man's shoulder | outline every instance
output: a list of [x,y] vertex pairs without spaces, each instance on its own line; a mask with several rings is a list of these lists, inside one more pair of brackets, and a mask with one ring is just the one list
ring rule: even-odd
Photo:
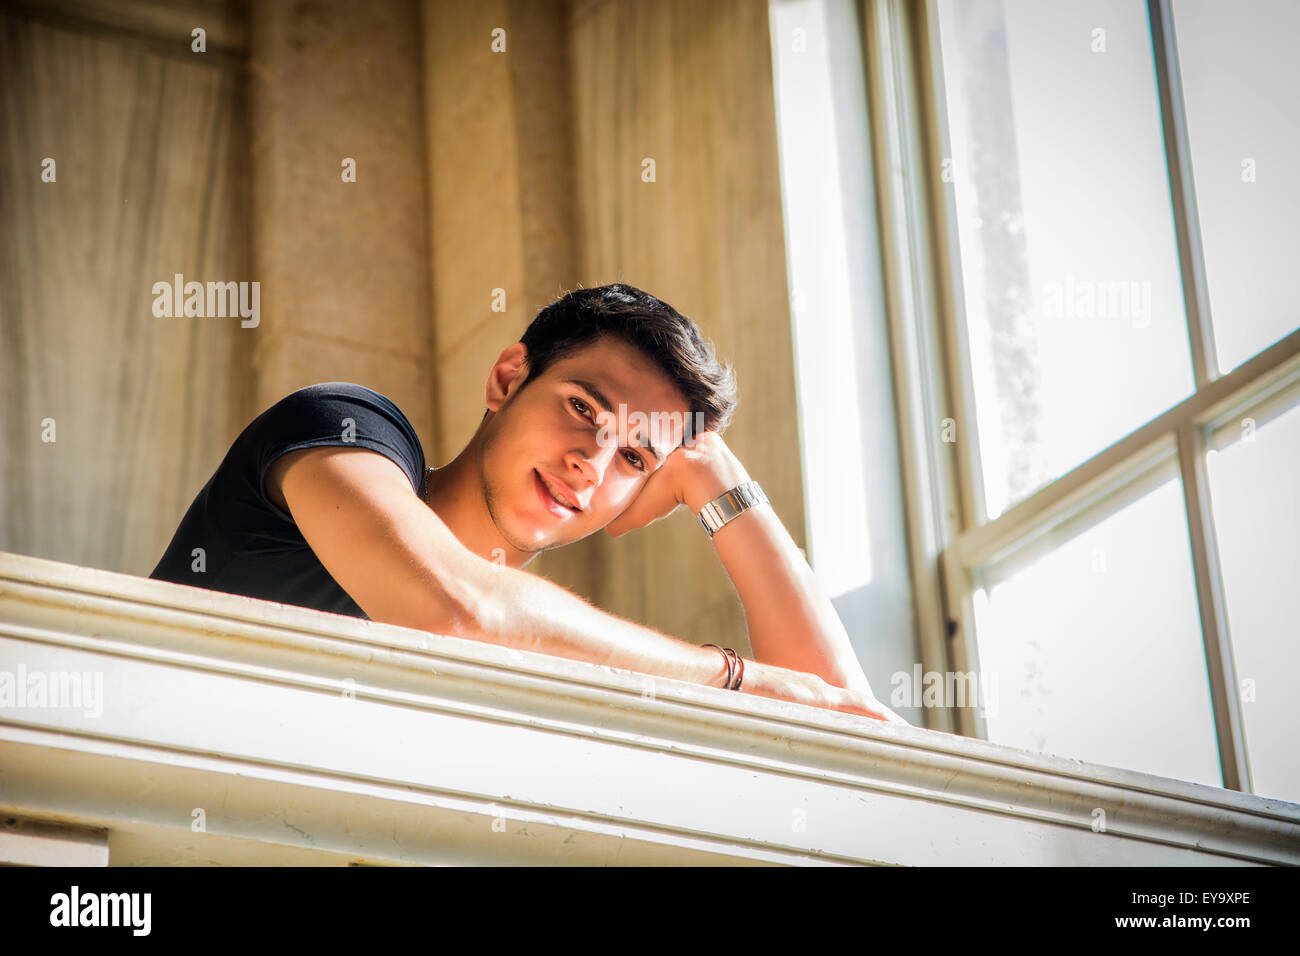
[[288,393],[262,412],[259,418],[273,416],[281,411],[307,415],[312,408],[329,410],[354,405],[380,413],[399,422],[406,427],[411,427],[409,419],[397,403],[383,393],[372,387],[348,381],[327,381],[300,387]]
[[396,403],[375,388],[354,382],[346,381],[324,381],[296,388],[282,397],[275,404],[293,401],[297,402],[336,399],[344,400],[359,399],[371,401],[378,400],[397,408]]
[[388,457],[401,467],[416,488],[422,480],[425,462],[422,444],[411,422],[397,404],[377,389],[351,381],[327,381],[305,386],[288,393],[257,417],[248,429],[247,446],[253,461],[253,474],[258,485],[277,507],[284,508],[279,482],[287,468],[309,452],[330,447],[348,447],[373,451]]

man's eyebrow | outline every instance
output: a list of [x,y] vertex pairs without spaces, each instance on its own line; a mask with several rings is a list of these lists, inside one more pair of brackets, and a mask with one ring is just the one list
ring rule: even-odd
[[[603,410],[613,414],[613,404],[601,389],[589,381],[578,379],[566,379],[564,383],[575,385],[583,389],[601,405]],[[641,435],[638,442],[640,446],[648,449],[661,465],[666,457],[657,449],[653,447],[645,435]]]

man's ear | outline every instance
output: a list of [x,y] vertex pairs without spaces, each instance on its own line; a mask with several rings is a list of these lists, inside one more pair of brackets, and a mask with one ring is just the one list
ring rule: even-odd
[[490,371],[486,388],[486,402],[489,410],[495,412],[500,410],[510,394],[518,390],[525,380],[528,374],[526,346],[521,342],[516,342],[503,350]]

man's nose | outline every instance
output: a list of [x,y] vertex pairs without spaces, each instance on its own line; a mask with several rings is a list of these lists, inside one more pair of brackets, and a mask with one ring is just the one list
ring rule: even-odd
[[566,464],[571,468],[576,468],[588,483],[592,485],[600,484],[611,460],[618,450],[617,443],[611,442],[604,445],[594,438],[588,446],[570,451],[566,457]]

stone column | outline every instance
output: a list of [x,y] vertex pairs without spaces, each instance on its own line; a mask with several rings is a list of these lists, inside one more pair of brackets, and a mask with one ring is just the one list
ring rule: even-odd
[[398,403],[412,421],[428,453],[435,446],[433,335],[430,321],[423,90],[418,6],[411,0],[356,3],[345,0],[318,0],[312,3],[254,3],[251,36],[253,84],[253,240],[255,278],[261,282],[262,316],[254,337],[255,405],[260,411],[293,389],[319,381],[348,380],[374,388]]

